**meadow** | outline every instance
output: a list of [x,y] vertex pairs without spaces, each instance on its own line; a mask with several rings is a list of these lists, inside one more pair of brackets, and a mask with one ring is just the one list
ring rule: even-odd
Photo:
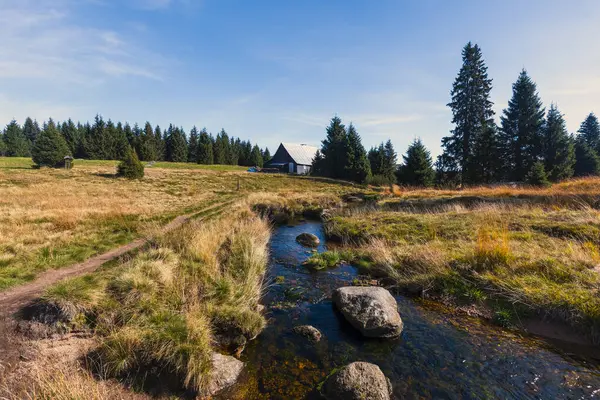
[[[249,173],[239,168],[164,163],[147,167],[145,179],[133,181],[113,177],[115,162],[95,161],[77,162],[73,170],[32,170],[27,159],[0,159],[0,249],[0,290],[24,283],[46,269],[61,268],[139,237],[149,238],[149,246],[138,253],[109,263],[93,273],[66,280],[47,288],[40,301],[52,310],[52,328],[63,334],[83,331],[94,343],[82,354],[86,367],[71,363],[74,380],[41,368],[25,387],[7,388],[8,398],[76,398],[78,393],[89,391],[96,398],[144,398],[140,391],[152,393],[155,376],[172,389],[200,393],[207,387],[213,351],[239,355],[246,343],[260,333],[267,321],[259,305],[264,289],[271,224],[299,215],[323,216],[328,238],[337,243],[335,250],[315,256],[306,268],[323,269],[349,261],[390,289],[412,296],[431,299],[491,320],[503,326],[519,328],[521,319],[536,318],[564,323],[597,342],[600,336],[600,302],[597,298],[600,281],[600,213],[596,203],[600,190],[600,178],[571,180],[546,189],[502,186],[444,190],[354,186],[347,183],[293,176]],[[194,218],[168,234],[159,229],[176,216],[185,214]],[[136,389],[136,393],[125,391],[113,379]]]
[[342,190],[339,186],[300,178],[293,178],[281,175],[264,175],[246,173],[244,167],[222,166],[206,166],[184,163],[156,163],[146,169],[146,177],[138,182],[114,178],[116,161],[100,161],[76,160],[73,170],[49,169],[36,170],[32,168],[30,159],[0,157],[0,291],[32,280],[43,271],[67,266],[131,241],[136,238],[150,235],[178,215],[220,211],[230,201],[248,194],[262,191],[288,193],[302,193],[309,191],[332,193]]

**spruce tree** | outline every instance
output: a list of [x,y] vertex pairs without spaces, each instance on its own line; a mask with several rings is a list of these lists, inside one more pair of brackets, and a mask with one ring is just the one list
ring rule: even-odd
[[547,187],[551,185],[549,181],[545,170],[544,163],[539,160],[532,165],[531,169],[525,177],[525,181],[529,184],[534,186]]
[[108,144],[106,130],[106,123],[100,115],[96,115],[94,123],[91,128],[87,133],[86,142],[85,140],[87,156],[91,159],[102,160],[110,159],[107,156]]
[[44,167],[60,167],[64,166],[64,157],[72,155],[65,140],[56,127],[54,122],[51,118],[44,126],[43,130],[37,137],[32,148],[32,157],[33,161],[37,166]]
[[544,146],[543,150],[545,171],[551,181],[556,182],[565,179],[570,178],[574,172],[573,168],[575,163],[574,145],[567,131],[566,125],[562,115],[555,104],[552,104],[549,110],[544,128]]
[[429,187],[433,186],[435,178],[435,173],[432,160],[430,153],[420,139],[415,139],[409,147],[405,155],[403,155],[403,163],[398,170],[397,175],[397,180],[399,184],[423,187]]
[[368,159],[370,163],[371,172],[373,176],[377,176],[381,177],[383,173],[384,167],[384,144],[382,143],[377,147],[373,147],[369,150],[368,155]]
[[134,149],[130,146],[128,146],[125,152],[125,156],[124,157],[119,164],[117,168],[117,176],[124,177],[130,179],[140,179],[144,177],[144,166],[140,161]]
[[223,128],[215,139],[213,148],[214,156],[214,164],[224,165],[228,164],[231,157],[230,152],[230,143],[228,135]]
[[198,160],[198,150],[199,142],[198,144],[199,136],[198,131],[195,125],[190,132],[189,142],[188,147],[188,162],[196,163]]
[[490,94],[492,87],[492,81],[487,74],[487,67],[483,59],[481,51],[478,45],[469,42],[463,49],[462,54],[463,64],[455,81],[451,92],[452,100],[448,105],[451,109],[453,114],[452,122],[455,126],[450,135],[442,139],[442,145],[445,157],[449,160],[446,164],[457,166],[461,181],[465,183],[472,183],[481,181],[485,178],[481,176],[478,164],[484,156],[476,153],[476,151],[490,146],[480,144],[476,147],[475,142],[482,141],[484,137],[489,137],[490,128],[494,123],[493,119],[494,113],[492,109],[493,104],[490,99]]
[[18,123],[14,119],[6,126],[4,134],[4,139],[6,147],[6,152],[8,156],[15,157],[29,157],[31,153],[30,152],[31,147],[29,142]]
[[384,146],[383,159],[383,167],[382,174],[385,178],[391,182],[395,181],[395,175],[397,168],[397,156],[393,146],[391,140],[388,139]]
[[6,153],[7,150],[6,145],[4,138],[4,132],[2,131],[0,131],[0,156],[4,156],[8,155]]
[[262,167],[263,165],[263,160],[262,155],[260,149],[256,144],[252,149],[249,161],[249,166],[253,166]]
[[156,161],[158,157],[158,153],[156,143],[155,131],[151,124],[147,121],[144,126],[142,133],[138,141],[138,152],[140,160],[145,161]]
[[588,143],[586,137],[580,134],[576,138],[572,139],[575,144],[575,157],[576,161],[574,167],[574,176],[580,177],[585,176],[600,175],[600,158]]
[[74,155],[77,153],[80,142],[79,131],[77,127],[73,121],[70,118],[68,121],[63,123],[61,127],[61,133],[67,143],[72,155]]
[[269,150],[266,146],[263,152],[263,159],[265,163],[271,160],[271,158],[272,158]]
[[323,157],[322,166],[321,168],[317,168],[316,170],[320,170],[320,174],[336,179],[345,179],[345,168],[347,149],[347,135],[345,127],[339,117],[334,116],[326,130],[327,136],[322,142],[321,153]]
[[502,161],[500,178],[504,180],[521,181],[531,169],[532,165],[541,157],[542,150],[543,128],[545,111],[541,100],[538,94],[536,85],[524,69],[513,86],[513,93],[508,105],[501,117],[501,128],[499,136],[499,151],[496,157]]
[[167,152],[167,161],[176,162],[187,162],[188,152],[188,147],[186,138],[184,132],[182,128],[176,128],[171,124],[167,132],[167,138],[166,142]]
[[584,138],[588,145],[593,149],[600,155],[600,125],[598,119],[594,113],[590,113],[582,123],[578,131],[579,134]]
[[371,176],[371,169],[365,148],[362,144],[360,136],[353,125],[354,124],[350,124],[347,129],[347,141],[345,175],[345,179],[359,183],[364,183],[370,180]]
[[27,117],[23,126],[23,133],[27,139],[31,148],[37,137],[41,131],[41,130],[37,122],[33,120],[29,117]]
[[229,165],[238,165],[239,155],[239,144],[238,142],[236,146],[236,140],[232,137],[230,138],[229,153],[229,157],[227,163]]
[[311,175],[318,176],[326,176],[326,170],[325,159],[320,150],[317,150],[317,151],[312,161],[311,171]]
[[199,136],[198,153],[197,162],[200,164],[210,165],[216,163],[214,162],[213,147],[213,140],[204,127]]
[[163,137],[161,129],[159,125],[158,124],[155,128],[154,133],[154,138],[156,149],[156,160],[159,161],[164,161],[166,158],[166,143]]

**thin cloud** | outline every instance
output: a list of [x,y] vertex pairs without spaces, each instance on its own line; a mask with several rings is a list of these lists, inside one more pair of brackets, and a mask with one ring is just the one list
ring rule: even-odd
[[75,18],[70,18],[70,1],[43,1],[34,3],[29,1],[0,0],[1,11],[0,16],[0,44],[0,79],[15,78],[51,79],[55,83],[96,84],[108,78],[131,76],[152,79],[161,79],[160,66],[145,62],[143,67],[139,65],[139,59],[160,60],[160,57],[148,57],[148,52],[128,40],[118,32],[78,25]]

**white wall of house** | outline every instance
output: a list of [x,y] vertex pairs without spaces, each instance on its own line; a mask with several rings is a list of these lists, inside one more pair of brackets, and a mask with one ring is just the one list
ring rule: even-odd
[[308,174],[310,171],[310,166],[306,165],[297,165],[297,174],[304,175]]

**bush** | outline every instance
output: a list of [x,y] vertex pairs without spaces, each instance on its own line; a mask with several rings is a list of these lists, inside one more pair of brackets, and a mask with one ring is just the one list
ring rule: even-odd
[[544,166],[542,162],[535,162],[526,177],[526,182],[531,185],[536,186],[544,187],[548,187],[551,185],[548,179]]
[[120,163],[117,168],[117,175],[123,177],[130,179],[140,179],[144,177],[144,167],[140,161],[135,151],[130,146],[126,152],[124,159]]

